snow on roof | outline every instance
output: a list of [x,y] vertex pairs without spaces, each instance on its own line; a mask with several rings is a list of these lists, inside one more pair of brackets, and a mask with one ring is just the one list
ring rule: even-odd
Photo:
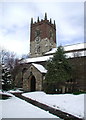
[[[65,51],[72,51],[68,53],[65,53],[67,57],[67,58],[71,58],[81,56],[86,56],[86,50],[80,51],[77,52],[78,48],[79,50],[82,49],[86,48],[86,43],[81,43],[72,45],[63,46]],[[29,63],[40,62],[47,61],[51,58],[53,58],[53,55],[49,55],[55,53],[57,49],[58,48],[53,48],[52,50],[44,54],[47,56],[38,57],[32,58],[28,58],[21,61],[19,62],[22,63]],[[76,50],[76,52],[73,52],[73,50]],[[77,55],[74,55],[75,54]]]
[[[63,47],[65,51],[68,51],[76,50],[80,49],[78,50],[86,48],[86,43],[79,43],[77,44],[70,45],[64,46]],[[52,48],[52,50],[48,52],[45,53],[45,55],[50,54],[52,54],[56,52],[57,50],[57,48]]]
[[47,73],[47,71],[42,65],[33,63],[31,64],[36,67],[41,73]]
[[82,49],[86,48],[86,43],[79,43],[77,44],[76,44],[64,46],[64,50],[67,51],[75,50]]
[[[53,55],[48,55],[46,56],[45,56],[33,58],[24,59],[24,60],[19,63],[29,63],[40,62],[47,61],[51,58],[53,58]],[[86,49],[85,51],[73,52],[65,53],[66,57],[69,58],[78,57],[82,56],[86,56]]]
[[25,59],[20,62],[21,63],[30,63],[39,62],[48,61],[51,57],[52,59],[53,55],[48,55],[50,56],[45,56],[32,58]]
[[52,54],[56,52],[57,50],[57,48],[52,48],[52,50],[48,52],[45,53],[45,55],[50,54]]
[[66,57],[69,58],[79,57],[86,56],[86,49],[85,51],[73,52],[65,53]]

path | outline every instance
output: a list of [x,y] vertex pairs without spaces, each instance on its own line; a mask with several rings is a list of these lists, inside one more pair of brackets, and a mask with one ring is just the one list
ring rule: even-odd
[[27,98],[21,95],[21,93],[13,93],[15,96],[20,98],[32,104],[33,105],[34,105],[44,110],[49,111],[49,113],[51,113],[57,116],[58,117],[59,117],[65,120],[82,120],[84,119],[78,118],[68,113],[63,112],[59,110],[53,108],[41,103],[36,101],[29,98]]

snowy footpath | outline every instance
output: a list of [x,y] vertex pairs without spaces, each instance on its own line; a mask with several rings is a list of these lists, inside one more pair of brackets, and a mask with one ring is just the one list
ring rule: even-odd
[[[86,96],[86,94],[75,95],[71,94],[60,94],[50,95],[45,93],[41,91],[42,92],[38,91],[40,92],[35,92],[23,93],[22,95],[28,98],[30,98],[39,102],[47,105],[54,108],[73,115],[79,118],[83,118],[83,120],[86,120],[86,116],[84,117],[84,113],[86,115],[86,112],[84,108],[85,108],[84,100],[84,96]],[[57,118],[57,116],[53,115],[48,112],[41,109],[28,103],[25,101],[18,98],[11,94],[14,91],[10,91],[8,92],[4,92],[3,94],[10,95],[11,97],[9,99],[3,100],[0,99],[0,118]],[[1,95],[2,93],[2,92],[0,92]],[[18,92],[20,91],[15,91]],[[10,92],[11,92],[10,94],[9,92]]]
[[55,116],[41,109],[30,104],[25,101],[20,99],[9,93],[3,93],[11,96],[13,96],[8,99],[4,100],[1,100],[0,98],[0,119],[3,118],[57,118],[57,116]]
[[37,101],[41,103],[43,103],[56,109],[69,113],[79,118],[82,118],[86,120],[86,118],[84,118],[84,114],[86,114],[84,110],[84,96],[85,94],[76,95],[70,94],[63,94],[53,95],[49,95],[43,92],[31,92],[33,93],[29,92],[31,93],[27,93],[21,94],[24,96],[28,98],[30,98]]

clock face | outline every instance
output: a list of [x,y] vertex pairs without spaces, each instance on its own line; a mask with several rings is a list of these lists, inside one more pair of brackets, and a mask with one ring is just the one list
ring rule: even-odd
[[38,44],[40,41],[40,37],[36,37],[35,40],[36,43]]
[[40,31],[41,30],[37,29],[35,31],[35,37],[41,36],[40,35]]

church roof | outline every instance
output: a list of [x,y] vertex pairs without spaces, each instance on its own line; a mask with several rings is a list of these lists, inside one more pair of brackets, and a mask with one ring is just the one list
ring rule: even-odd
[[[86,47],[86,43],[79,43],[77,44],[69,45],[63,46],[63,47],[66,52],[76,50],[76,51],[81,49],[85,49]],[[45,53],[45,55],[52,54],[54,54],[57,50],[57,48],[53,48],[51,51]]]
[[21,61],[19,62],[22,63],[30,63],[39,62],[48,61],[51,57],[52,59],[53,55],[48,55],[50,56],[45,56],[32,58],[28,58]]
[[[86,56],[86,43],[79,43],[81,44],[76,44],[72,45],[64,46],[63,47],[66,52],[65,54],[67,58],[70,58],[82,56]],[[56,52],[57,48],[53,48],[52,50],[44,54],[47,56],[44,56],[38,57],[23,59],[25,60],[20,61],[20,63],[29,63],[40,62],[47,61],[51,58],[52,58],[54,53]]]
[[41,73],[47,73],[47,71],[42,65],[38,64],[32,63],[33,67],[34,65],[36,69],[37,68]]

